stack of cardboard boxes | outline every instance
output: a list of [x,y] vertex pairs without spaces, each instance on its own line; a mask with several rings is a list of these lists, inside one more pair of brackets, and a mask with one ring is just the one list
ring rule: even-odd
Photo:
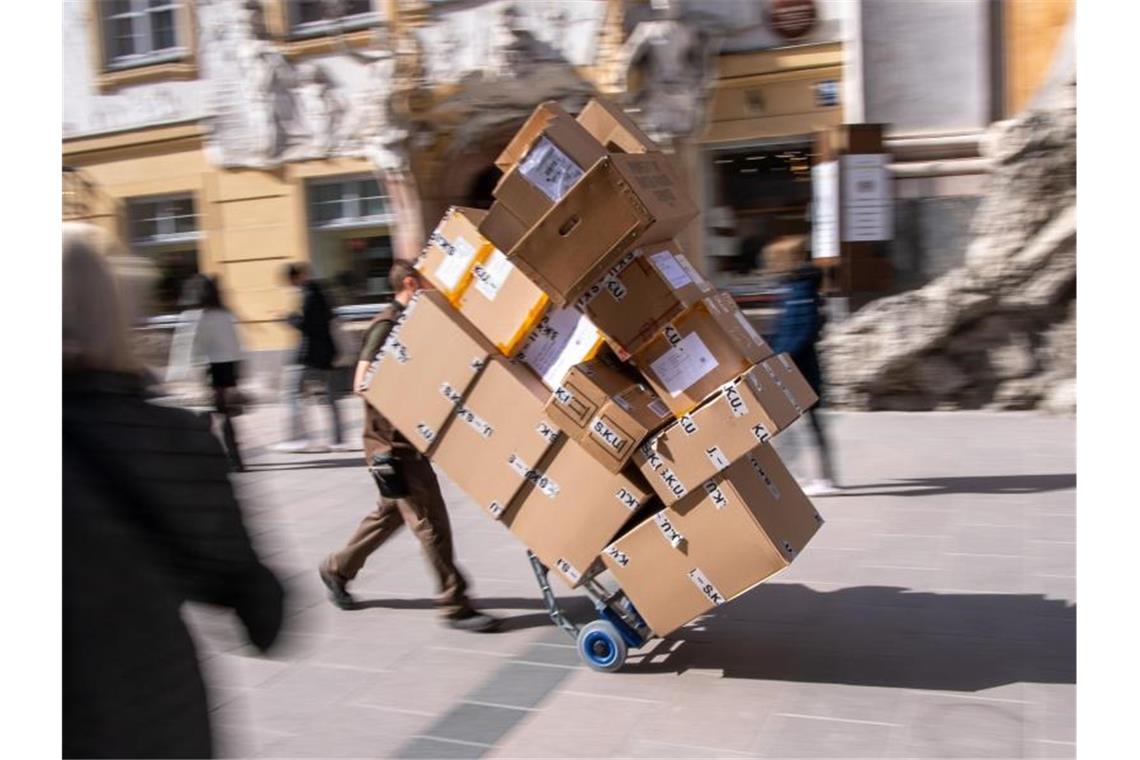
[[755,586],[790,563],[823,522],[768,443],[818,399],[787,356],[775,356],[727,294],[720,293],[695,270],[673,238],[698,215],[669,160],[618,108],[595,99],[575,118],[552,102],[540,105],[495,162],[504,172],[490,210],[452,208],[434,231],[416,267],[434,287],[414,296],[374,361],[365,398],[495,520],[499,521],[572,587],[608,569],[653,631],[662,636]]

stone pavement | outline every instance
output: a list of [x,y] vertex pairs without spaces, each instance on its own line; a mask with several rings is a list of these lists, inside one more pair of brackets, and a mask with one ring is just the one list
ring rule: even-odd
[[[283,407],[263,407],[237,422],[255,468],[236,478],[258,548],[290,588],[290,614],[282,648],[267,659],[253,655],[232,616],[203,608],[189,610],[212,695],[219,752],[232,757],[1072,757],[1075,752],[1075,421],[1026,413],[834,413],[829,416],[844,494],[815,501],[827,523],[794,565],[776,578],[676,634],[642,649],[619,674],[597,674],[580,665],[570,639],[550,625],[521,546],[442,478],[452,513],[458,556],[483,607],[506,618],[503,632],[493,635],[463,634],[439,626],[432,609],[433,583],[413,538],[405,530],[373,556],[353,587],[364,608],[346,613],[328,605],[314,570],[321,558],[344,542],[375,497],[374,485],[359,464],[360,454],[284,455],[267,450],[283,429]],[[811,475],[801,422],[779,444],[794,472]],[[554,582],[568,609],[583,622],[592,614],[588,602]],[[341,402],[359,431],[359,402]]]

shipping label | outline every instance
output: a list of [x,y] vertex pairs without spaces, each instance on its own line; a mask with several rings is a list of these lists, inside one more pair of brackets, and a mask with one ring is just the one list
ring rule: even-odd
[[649,259],[653,265],[669,284],[672,289],[677,290],[692,283],[693,281],[671,252],[666,250],[651,255]]
[[440,391],[443,396],[454,405],[457,406],[461,403],[462,395],[449,383],[445,382],[441,384]]
[[548,422],[543,420],[539,422],[536,431],[541,437],[548,441],[553,443],[557,438],[560,431]]
[[501,518],[504,512],[504,508],[498,501],[492,501],[488,506],[488,512],[496,519]]
[[552,201],[556,202],[562,199],[584,172],[574,161],[546,137],[541,137],[532,147],[519,166],[519,173]]
[[[452,290],[459,284],[459,280],[470,267],[477,250],[465,238],[459,238],[450,245],[450,252],[436,269],[436,277],[446,290]],[[442,237],[434,234],[433,237]]]
[[746,456],[753,468],[764,483],[775,501],[780,499],[781,493],[779,489],[764,470],[757,459],[750,454]]
[[606,548],[604,553],[613,559],[616,564],[622,567],[628,566],[629,562],[629,558],[627,554],[619,550],[615,543]]
[[752,426],[752,432],[757,441],[761,443],[766,442],[771,436],[766,427],[761,423],[757,423]]
[[703,574],[698,567],[689,572],[689,577],[698,588],[713,604],[718,606],[724,604],[727,600]]
[[563,558],[558,558],[554,564],[555,568],[568,578],[575,584],[579,582],[581,578],[581,574],[573,565]]
[[718,362],[702,341],[698,333],[693,332],[674,343],[669,333],[670,328],[666,328],[666,335],[673,347],[660,357],[651,363],[650,368],[660,382],[673,397],[678,396],[718,366]]
[[416,425],[416,431],[429,443],[435,439],[436,435],[435,431],[425,423],[421,422]]
[[654,520],[657,525],[666,539],[674,548],[679,549],[685,542],[684,536],[677,531],[663,510],[655,514]]
[[718,485],[715,481],[711,480],[705,482],[703,487],[717,510],[722,509],[728,505],[728,500],[722,489]]
[[649,442],[641,447],[641,452],[650,468],[655,472],[669,491],[679,500],[687,494],[687,490],[677,476],[666,466],[664,461],[653,449]]
[[496,248],[484,264],[476,264],[473,269],[474,277],[474,285],[479,292],[490,301],[494,301],[511,271],[514,267],[503,253]]
[[572,392],[562,386],[558,386],[554,391],[554,395],[558,403],[565,406],[571,405],[574,399]]
[[622,487],[615,494],[616,498],[631,511],[635,510],[639,504],[636,495],[630,492],[626,488]]
[[730,462],[721,450],[716,446],[710,446],[705,452],[708,459],[718,471],[722,470],[728,466]]
[[390,335],[383,348],[382,354],[393,356],[400,364],[407,363],[410,359],[407,347],[396,338]]

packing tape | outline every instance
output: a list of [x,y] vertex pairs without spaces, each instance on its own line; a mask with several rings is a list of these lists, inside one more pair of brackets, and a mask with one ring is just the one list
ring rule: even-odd
[[616,544],[612,544],[604,550],[604,554],[608,556],[620,567],[626,567],[629,563],[629,559],[628,555],[617,548]]
[[458,407],[462,399],[462,395],[449,383],[445,381],[441,384],[440,389],[441,394],[456,407]]
[[425,423],[421,422],[416,424],[416,430],[426,441],[430,443],[434,441],[436,437],[436,432],[429,426]]
[[576,585],[581,579],[581,573],[568,561],[562,558],[558,558],[554,563],[554,567],[562,573]]
[[728,500],[724,492],[715,481],[709,480],[704,483],[703,487],[713,504],[715,508],[719,510],[729,505]]
[[536,428],[536,431],[539,436],[551,443],[555,442],[560,432],[560,430],[545,420],[541,420]]
[[483,438],[491,438],[494,433],[494,428],[484,420],[474,413],[465,407],[458,407],[456,414],[457,418],[462,419]]
[[496,346],[504,356],[512,356],[522,342],[544,316],[550,302],[548,294],[543,293],[535,305],[529,310],[526,317],[514,334],[506,341],[497,343]]
[[678,419],[677,425],[685,434],[690,436],[698,432],[699,428],[693,419],[689,414],[687,414]]
[[620,487],[615,496],[619,501],[631,511],[638,509],[639,501],[636,495],[628,491],[625,487]]
[[738,388],[738,384],[734,381],[725,384],[722,388],[722,394],[728,405],[733,416],[737,418],[744,416],[748,414],[748,408]]
[[760,478],[765,484],[774,499],[778,501],[781,497],[781,493],[779,489],[766,473],[756,458],[750,453],[747,458],[753,468]]
[[501,519],[504,512],[504,508],[498,501],[491,501],[486,510],[497,520]]
[[724,604],[727,600],[717,589],[704,575],[699,568],[694,568],[688,575],[690,579],[704,595],[709,601],[718,606]]
[[620,453],[626,446],[628,442],[625,438],[614,432],[599,416],[594,418],[590,425],[590,429],[593,434],[608,446],[616,452]]
[[678,477],[666,466],[664,460],[646,443],[641,447],[641,452],[648,465],[658,476],[666,487],[676,499],[684,498],[688,491]]
[[728,467],[731,462],[717,446],[714,445],[707,448],[705,451],[706,456],[718,472]]
[[686,542],[685,537],[679,533],[665,514],[664,510],[654,514],[654,520],[663,535],[673,548],[680,549]]

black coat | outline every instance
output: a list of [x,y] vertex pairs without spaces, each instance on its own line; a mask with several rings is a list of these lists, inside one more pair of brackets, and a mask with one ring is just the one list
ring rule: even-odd
[[263,650],[273,643],[282,623],[283,593],[281,585],[254,553],[230,482],[224,452],[210,431],[208,420],[186,411],[154,405],[144,399],[139,381],[126,375],[90,374],[63,377],[63,660],[63,757],[204,757],[212,754],[206,695],[193,643],[178,610],[186,599],[235,609],[254,644]]
[[309,280],[302,287],[302,303],[300,312],[289,317],[289,323],[301,333],[301,341],[298,349],[297,362],[303,366],[318,369],[331,369],[336,359],[336,347],[332,332],[332,322],[334,315],[332,308],[323,290],[317,282]]

